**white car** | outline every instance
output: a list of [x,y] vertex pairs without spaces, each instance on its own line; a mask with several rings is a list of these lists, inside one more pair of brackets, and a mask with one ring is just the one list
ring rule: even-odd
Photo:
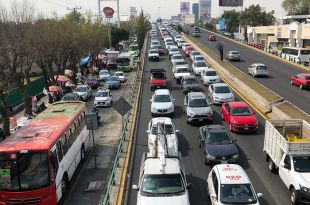
[[117,71],[113,74],[118,77],[121,82],[125,82],[125,75],[123,71]]
[[157,89],[153,95],[150,101],[151,101],[151,112],[152,116],[156,116],[160,115],[165,116],[173,116],[174,114],[174,100],[169,90],[167,89]]
[[216,72],[213,68],[208,68],[210,69],[203,70],[201,73],[201,81],[202,81],[204,85],[209,85],[213,83],[220,83],[220,79]]
[[175,54],[171,56],[171,61],[172,65],[175,65],[177,61],[178,62],[185,62],[185,61],[184,57],[180,54]]
[[157,40],[152,40],[151,43],[151,47],[155,45],[160,45],[160,42]]
[[192,68],[193,72],[197,75],[201,75],[201,73],[207,70],[208,69],[209,69],[211,68],[207,65],[205,61],[194,61],[192,64]]
[[208,94],[210,99],[213,104],[220,104],[222,103],[234,101],[234,95],[232,91],[227,84],[223,83],[217,83],[209,85],[208,90]]
[[182,40],[182,37],[179,35],[178,35],[174,37],[174,40],[176,43],[180,40]]
[[261,63],[255,63],[251,65],[248,69],[248,74],[252,75],[253,77],[253,78],[257,76],[263,76],[268,77],[268,73],[267,66]]
[[262,196],[262,193],[256,193],[252,185],[250,180],[244,170],[239,165],[235,164],[220,164],[214,166],[208,175],[207,181],[208,187],[208,192],[212,205],[238,204],[253,205],[259,205],[258,198]]
[[185,51],[185,49],[187,46],[191,46],[191,44],[189,43],[185,43],[183,44],[182,45],[182,50]]
[[185,45],[186,41],[182,40],[178,40],[180,41],[177,41],[177,44],[178,48],[181,48],[184,43]]
[[190,72],[187,66],[180,66],[176,67],[173,73],[174,77],[175,80],[176,78],[176,82],[179,83],[180,83],[180,80],[185,76],[190,76]]
[[189,55],[189,56],[192,62],[193,60],[194,62],[194,57],[197,56],[202,56],[200,52],[198,51],[192,51]]
[[159,53],[157,49],[149,49],[148,56],[149,61],[159,61]]
[[98,91],[96,93],[94,101],[94,106],[99,107],[109,107],[111,105],[112,99],[110,92],[110,90],[108,89],[98,89]]
[[99,72],[99,79],[100,81],[105,80],[111,76],[111,75],[109,71],[105,69],[101,70]]
[[89,99],[92,95],[92,91],[90,86],[86,85],[79,85],[74,89],[73,93],[77,93],[79,95],[81,99],[85,101]]
[[205,60],[204,56],[200,55],[197,55],[193,56],[193,62],[198,61],[205,61]]
[[173,54],[179,54],[180,52],[178,48],[179,47],[174,46],[170,46],[168,51],[169,55],[169,59]]

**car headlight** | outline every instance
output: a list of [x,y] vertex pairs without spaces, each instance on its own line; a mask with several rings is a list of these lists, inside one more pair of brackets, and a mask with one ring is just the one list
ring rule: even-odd
[[175,110],[174,109],[174,106],[172,106],[174,105],[170,106],[168,110],[171,111]]
[[189,111],[186,113],[190,116],[194,116],[196,114],[193,112]]
[[300,186],[301,191],[308,193],[310,193],[310,188],[308,188],[304,186],[303,187],[300,183],[299,187]]
[[242,125],[234,121],[230,122],[235,126],[239,126]]
[[231,157],[236,160],[237,158],[238,160],[239,156],[240,155],[236,154]]
[[216,157],[208,154],[207,153],[206,158],[210,160],[215,160],[216,158]]
[[157,112],[157,109],[153,107],[151,107],[151,112]]
[[95,99],[94,104],[98,104],[98,103]]
[[214,95],[214,98],[218,100],[220,99],[218,96]]

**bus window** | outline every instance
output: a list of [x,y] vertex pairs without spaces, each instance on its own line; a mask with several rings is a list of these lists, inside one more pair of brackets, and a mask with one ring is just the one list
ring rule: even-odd
[[63,157],[62,148],[61,143],[59,140],[57,143],[57,152],[58,160],[61,161]]
[[56,178],[56,175],[59,167],[59,163],[58,162],[56,150],[55,149],[52,153],[51,162],[52,162],[53,174],[53,180],[57,179]]
[[61,137],[61,142],[63,151],[63,155],[67,155],[66,154],[68,150],[68,147],[67,136],[71,136],[69,134],[65,134],[65,135]]

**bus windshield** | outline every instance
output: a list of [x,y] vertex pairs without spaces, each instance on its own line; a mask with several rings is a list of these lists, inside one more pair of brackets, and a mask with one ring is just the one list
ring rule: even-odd
[[130,45],[129,47],[129,51],[134,51],[138,50],[138,46],[136,45]]
[[48,159],[48,155],[47,151],[42,151],[40,152],[36,152],[14,153],[0,153],[0,190],[16,191],[25,190],[29,190],[43,188],[49,186],[50,180],[49,182]]
[[130,63],[130,59],[128,58],[118,58],[117,60],[117,64],[120,66],[128,66]]

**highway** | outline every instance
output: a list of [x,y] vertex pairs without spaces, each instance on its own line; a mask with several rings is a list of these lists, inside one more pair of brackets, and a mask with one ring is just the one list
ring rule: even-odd
[[[139,172],[142,155],[142,153],[147,151],[147,134],[146,132],[148,123],[151,119],[150,107],[151,105],[150,101],[152,93],[148,84],[149,70],[152,67],[167,67],[168,88],[175,99],[175,114],[172,119],[175,124],[176,128],[180,130],[178,134],[179,148],[183,156],[186,170],[187,180],[193,184],[193,188],[189,191],[190,199],[190,203],[193,205],[211,204],[207,194],[207,176],[210,170],[209,166],[204,165],[203,158],[203,154],[202,150],[198,148],[198,142],[197,138],[199,125],[191,125],[186,123],[185,115],[183,113],[183,100],[185,96],[173,79],[170,62],[167,55],[161,57],[159,62],[150,62],[146,60],[141,94],[142,94],[139,108],[137,130],[135,138],[135,148],[133,152],[131,169],[129,175],[129,187],[127,201],[123,204],[136,205],[137,191],[131,190],[131,185],[138,183]],[[264,205],[286,205],[290,204],[289,196],[289,192],[284,185],[278,176],[270,173],[267,165],[263,151],[264,127],[265,120],[257,114],[259,122],[259,128],[256,133],[236,134],[232,133],[232,137],[237,139],[237,144],[239,149],[240,159],[240,165],[244,168],[252,182],[257,193],[263,193],[263,197],[259,199],[260,203]],[[211,105],[215,116],[214,124],[222,124],[220,113],[220,106]],[[200,83],[200,87],[207,93],[207,88]],[[274,79],[257,79],[263,81],[269,81]],[[295,94],[301,91],[296,87]],[[246,66],[247,62],[241,62]],[[236,94],[237,100],[241,100]]]
[[[309,104],[310,100],[310,90],[300,90],[299,87],[290,85],[290,76],[295,75],[302,72],[307,72],[307,71],[282,61],[278,60],[253,49],[248,48],[244,46],[227,39],[220,36],[216,36],[218,41],[208,41],[208,37],[210,33],[206,31],[201,29],[201,37],[197,39],[210,49],[217,53],[219,53],[216,46],[220,41],[224,48],[224,54],[231,50],[236,50],[240,52],[241,56],[241,62],[229,62],[232,64],[243,72],[247,73],[249,66],[253,63],[264,63],[268,68],[269,73],[271,77],[265,78],[256,77],[255,79],[262,84],[284,98],[284,99],[289,101],[310,115],[310,108]],[[191,31],[191,28],[188,29]]]

